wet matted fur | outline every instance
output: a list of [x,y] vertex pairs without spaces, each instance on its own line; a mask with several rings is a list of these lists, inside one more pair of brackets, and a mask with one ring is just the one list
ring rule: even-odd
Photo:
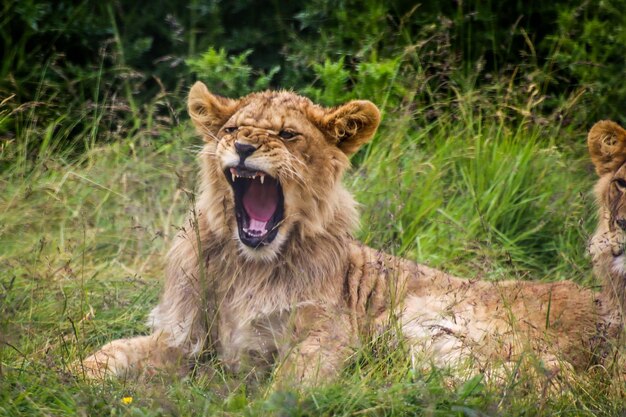
[[215,352],[225,366],[233,369],[279,363],[279,375],[309,381],[331,377],[339,371],[364,336],[375,337],[386,330],[392,316],[415,351],[428,356],[439,365],[456,365],[468,359],[481,370],[493,363],[514,362],[530,351],[550,369],[559,367],[561,359],[580,369],[604,359],[608,337],[617,338],[621,317],[616,311],[623,300],[623,275],[610,282],[622,289],[614,298],[582,288],[572,282],[538,283],[514,281],[492,282],[466,280],[372,249],[353,239],[352,234],[358,220],[355,201],[340,181],[349,163],[348,157],[373,136],[379,124],[379,110],[369,101],[352,101],[336,108],[325,108],[286,90],[254,93],[237,100],[215,96],[201,83],[194,84],[189,95],[189,114],[206,144],[200,155],[202,185],[193,216],[177,237],[169,253],[165,286],[160,302],[150,315],[151,335],[112,341],[82,363],[91,377],[185,364],[207,351]]

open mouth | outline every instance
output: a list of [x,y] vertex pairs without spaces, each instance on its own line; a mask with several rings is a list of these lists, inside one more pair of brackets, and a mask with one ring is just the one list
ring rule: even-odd
[[226,169],[225,174],[234,191],[235,205],[235,212],[240,240],[247,246],[255,248],[270,244],[276,236],[284,215],[284,200],[282,188],[277,180],[264,172],[239,166]]

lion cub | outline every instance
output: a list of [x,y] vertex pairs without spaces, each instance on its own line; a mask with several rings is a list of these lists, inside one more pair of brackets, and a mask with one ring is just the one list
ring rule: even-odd
[[202,182],[194,213],[169,252],[165,286],[161,300],[149,316],[151,335],[113,341],[82,362],[85,370],[92,377],[186,364],[206,350],[215,351],[224,365],[236,371],[242,367],[280,363],[279,374],[310,382],[338,374],[363,335],[374,337],[387,329],[392,316],[416,350],[442,365],[453,365],[469,358],[481,368],[493,361],[516,361],[524,351],[533,351],[549,366],[557,366],[561,357],[578,367],[588,366],[594,359],[600,327],[606,326],[606,298],[568,281],[548,284],[511,281],[493,283],[463,280],[419,264],[382,253],[353,239],[352,234],[358,221],[355,201],[340,181],[352,154],[373,137],[379,124],[380,112],[370,101],[352,101],[334,108],[325,108],[287,90],[254,93],[237,100],[215,96],[199,81],[189,91],[188,112],[205,144],[200,156]]

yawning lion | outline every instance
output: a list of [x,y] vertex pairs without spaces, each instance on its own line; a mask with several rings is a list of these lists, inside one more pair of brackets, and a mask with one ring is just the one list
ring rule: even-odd
[[602,359],[607,336],[615,337],[619,328],[613,300],[571,282],[537,283],[514,281],[488,282],[460,279],[434,269],[369,248],[351,237],[358,220],[355,201],[340,181],[352,154],[375,134],[381,117],[376,106],[368,101],[352,101],[334,108],[325,108],[289,91],[267,91],[233,99],[215,96],[200,81],[191,88],[188,105],[190,117],[206,143],[200,155],[202,185],[192,214],[169,252],[165,286],[161,300],[150,316],[151,335],[113,341],[82,362],[85,370],[92,377],[186,364],[206,350],[215,351],[224,365],[233,369],[279,363],[279,374],[309,381],[335,376],[363,337],[375,337],[386,331],[393,319],[416,352],[429,356],[436,364],[453,365],[469,359],[481,369],[493,362],[516,362],[524,352],[532,352],[548,367],[557,367],[562,359],[581,369]]

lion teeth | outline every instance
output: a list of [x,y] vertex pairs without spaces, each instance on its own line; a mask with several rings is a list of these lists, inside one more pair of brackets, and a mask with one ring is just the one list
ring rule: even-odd
[[237,170],[233,167],[230,168],[230,169],[232,181],[235,182],[236,178],[238,177],[237,172]]
[[235,182],[239,178],[244,178],[254,180],[258,178],[262,184],[264,184],[266,173],[261,171],[252,172],[248,169],[244,169],[242,173],[236,167],[231,167],[230,170],[232,182]]

